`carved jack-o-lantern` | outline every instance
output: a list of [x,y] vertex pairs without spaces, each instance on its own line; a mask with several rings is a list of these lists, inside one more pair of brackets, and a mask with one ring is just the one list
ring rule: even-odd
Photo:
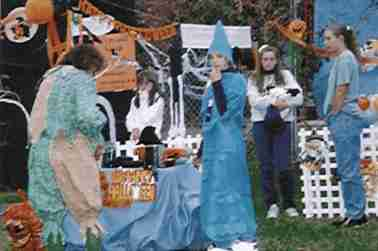
[[43,224],[36,214],[28,201],[27,201],[25,196],[23,202],[10,205],[3,214],[2,218],[10,239],[12,247],[12,251],[46,251],[41,240]]
[[298,20],[292,20],[288,26],[289,31],[299,39],[303,39],[306,31],[307,27],[306,23],[304,21],[300,20],[296,19]]

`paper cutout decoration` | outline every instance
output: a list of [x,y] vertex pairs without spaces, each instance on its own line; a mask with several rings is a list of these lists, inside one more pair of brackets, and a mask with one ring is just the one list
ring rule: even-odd
[[10,21],[5,24],[4,29],[4,33],[7,39],[12,42],[17,43],[23,43],[27,42],[33,38],[36,34],[38,30],[39,26],[38,24],[32,24],[27,22],[26,19],[25,9],[24,7],[20,7],[11,11],[7,16],[14,15],[14,18]]

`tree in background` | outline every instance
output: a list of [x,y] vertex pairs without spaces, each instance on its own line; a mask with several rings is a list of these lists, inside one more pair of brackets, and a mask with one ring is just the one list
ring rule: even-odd
[[[285,23],[294,18],[294,13],[297,13],[297,18],[304,20],[309,28],[306,38],[307,42],[312,42],[313,10],[313,0],[269,0],[200,0],[196,1],[186,0],[145,0],[137,5],[141,14],[137,15],[138,22],[141,26],[154,27],[174,22],[182,23],[213,24],[220,18],[225,25],[247,25],[251,26],[253,39],[259,45],[268,44],[279,47],[284,56],[285,61],[296,74],[299,81],[302,85],[306,96],[310,97],[305,104],[312,106],[311,93],[311,82],[314,73],[318,71],[319,65],[319,60],[314,60],[314,56],[281,38],[278,32],[271,29],[268,23],[275,18],[279,17],[281,22]],[[161,48],[169,48],[163,44]]]

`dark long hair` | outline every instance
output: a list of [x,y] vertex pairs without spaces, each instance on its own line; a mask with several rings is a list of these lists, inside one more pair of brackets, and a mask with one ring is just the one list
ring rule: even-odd
[[262,49],[258,54],[258,62],[256,66],[256,70],[252,75],[252,77],[255,81],[259,92],[262,93],[264,88],[264,80],[266,73],[261,64],[263,54],[267,52],[273,52],[276,58],[277,62],[276,66],[273,70],[274,77],[276,86],[281,86],[285,85],[284,78],[281,71],[280,53],[278,49],[275,47],[271,46],[267,46]]
[[358,44],[355,32],[354,32],[350,26],[343,25],[337,24],[331,24],[325,29],[330,31],[337,37],[338,37],[342,35],[344,38],[344,42],[346,47],[358,58],[360,53],[359,54]]
[[[144,79],[146,78],[142,75],[144,74],[140,74],[140,79],[137,83],[141,83],[145,81],[149,81],[152,83],[152,87],[148,94],[148,106],[152,106],[160,97],[161,99],[160,89],[159,91],[158,83],[155,81],[151,79]],[[135,105],[138,109],[140,106],[140,97],[139,92],[137,92],[135,97],[134,102]],[[155,99],[156,94],[158,94],[158,95]]]
[[103,69],[105,65],[105,60],[101,53],[92,45],[88,44],[83,44],[78,46],[77,46],[72,49],[64,56],[62,60],[59,64],[64,65],[71,65],[78,69],[80,69],[89,72],[93,70],[97,72]]

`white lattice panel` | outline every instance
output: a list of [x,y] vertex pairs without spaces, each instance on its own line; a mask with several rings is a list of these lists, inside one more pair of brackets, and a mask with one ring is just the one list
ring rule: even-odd
[[[163,142],[167,147],[179,147],[179,145],[184,145],[184,147],[192,151],[192,153],[196,154],[198,152],[200,145],[202,139],[200,135],[197,135],[193,137],[192,135],[188,135],[184,138],[182,138],[178,140],[177,139],[168,139]],[[115,155],[116,157],[123,156],[134,157],[132,158],[137,159],[137,155],[134,155],[134,150],[138,146],[131,142],[132,141],[128,141],[124,144],[120,144],[120,142],[116,142],[115,147]]]
[[[329,150],[324,161],[319,171],[311,171],[305,168],[301,164],[302,174],[301,179],[303,183],[302,190],[304,196],[302,200],[304,204],[303,214],[306,218],[315,217],[320,218],[324,217],[329,218],[333,218],[337,216],[344,216],[344,205],[341,193],[340,183],[332,182],[330,177],[335,173],[336,163],[336,155],[333,141],[329,137],[329,132],[327,127],[320,127],[316,129],[316,134],[322,136],[327,142],[329,146]],[[378,128],[374,127],[364,129],[361,135],[361,158],[369,157],[373,160],[378,160]],[[378,215],[378,200],[367,199],[366,214]],[[306,139],[312,135],[312,129],[305,129],[303,128],[298,131],[300,149],[302,150]]]
[[136,145],[130,141],[126,141],[126,143],[124,144],[119,144],[121,143],[117,141],[115,145],[115,155],[116,157],[125,156],[132,157],[135,161],[137,158],[137,157],[134,153],[135,148],[136,150],[137,145]]
[[197,153],[200,147],[200,144],[202,139],[201,135],[198,134],[194,136],[190,135],[188,135],[184,138],[182,139],[180,138],[168,139],[163,143],[165,144],[169,147],[179,147],[183,144],[185,148],[189,149],[195,154]]

